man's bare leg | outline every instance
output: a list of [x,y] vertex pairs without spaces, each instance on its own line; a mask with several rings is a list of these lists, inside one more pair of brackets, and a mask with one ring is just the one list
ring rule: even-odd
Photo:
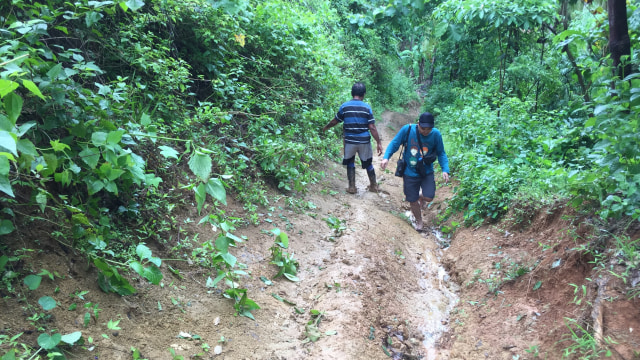
[[434,198],[430,198],[424,197],[421,195],[420,194],[419,201],[421,209],[426,210],[426,208],[428,205],[433,199]]
[[422,216],[420,203],[421,202],[418,201],[410,203],[410,207],[415,219],[415,223],[414,227],[416,231],[422,231],[423,227],[423,225]]

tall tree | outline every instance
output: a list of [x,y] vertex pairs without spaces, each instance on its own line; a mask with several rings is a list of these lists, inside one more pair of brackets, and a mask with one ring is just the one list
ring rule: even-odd
[[614,67],[617,69],[619,77],[622,79],[631,73],[631,64],[627,61],[624,66],[620,67],[622,56],[630,56],[631,52],[631,47],[627,21],[627,17],[626,0],[608,0],[607,4],[609,24],[609,48],[613,62]]

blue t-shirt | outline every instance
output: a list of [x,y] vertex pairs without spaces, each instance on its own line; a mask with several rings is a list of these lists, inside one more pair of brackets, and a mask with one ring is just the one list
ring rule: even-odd
[[370,143],[371,136],[369,130],[369,124],[375,124],[375,120],[373,116],[371,107],[366,103],[360,100],[353,99],[341,105],[338,112],[335,117],[336,121],[343,123],[344,137],[345,143],[352,144],[365,144]]
[[[411,128],[410,136],[408,137],[403,158],[407,164],[405,171],[405,175],[413,177],[419,177],[416,169],[416,165],[421,156],[419,149],[419,144],[417,136],[420,136],[420,140],[424,149],[422,151],[425,156],[430,151],[435,151],[438,161],[443,172],[449,173],[448,159],[444,147],[441,133],[437,128],[433,128],[430,134],[426,136],[419,134],[417,127],[419,125],[404,125],[389,144],[384,155],[384,159],[388,159],[399,149]],[[433,173],[433,163],[427,167],[427,173]]]

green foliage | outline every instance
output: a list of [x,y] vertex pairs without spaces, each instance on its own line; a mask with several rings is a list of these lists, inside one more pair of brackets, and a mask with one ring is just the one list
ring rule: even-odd
[[270,249],[271,253],[271,259],[270,264],[276,265],[279,269],[278,273],[273,277],[276,278],[283,276],[290,280],[296,282],[300,279],[296,276],[299,265],[298,261],[294,259],[294,254],[285,252],[281,249],[287,249],[289,244],[287,235],[276,228],[271,231],[276,238],[274,244]]
[[256,310],[261,308],[254,300],[248,298],[246,293],[248,289],[239,289],[232,288],[225,290],[224,296],[234,300],[234,308],[236,311],[236,315],[244,316],[249,318],[255,321],[255,319],[251,311]]
[[[591,334],[574,319],[568,318],[565,317],[565,323],[570,333],[563,339],[559,342],[568,342],[569,344],[565,349],[564,347],[562,354],[563,358],[571,358],[578,356],[582,359],[598,359],[603,356],[607,357],[611,357],[612,353],[611,350],[601,348],[592,334]],[[605,346],[614,343],[608,336],[603,339]]]
[[345,227],[346,221],[341,220],[333,215],[331,215],[323,219],[327,224],[333,231],[335,236],[340,237],[343,233],[347,228],[346,225]]

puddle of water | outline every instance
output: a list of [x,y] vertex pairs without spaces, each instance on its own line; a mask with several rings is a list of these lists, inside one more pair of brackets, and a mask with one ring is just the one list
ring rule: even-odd
[[456,293],[458,290],[456,284],[449,281],[449,276],[440,262],[447,248],[442,248],[445,243],[448,248],[449,241],[443,237],[442,233],[431,227],[431,233],[440,247],[434,254],[426,253],[423,259],[416,263],[416,267],[421,277],[418,283],[422,291],[416,294],[416,308],[414,309],[419,315],[421,322],[416,325],[424,337],[422,343],[426,351],[424,359],[429,360],[433,360],[437,358],[436,343],[448,328],[447,326],[450,313],[458,302],[458,297]]

